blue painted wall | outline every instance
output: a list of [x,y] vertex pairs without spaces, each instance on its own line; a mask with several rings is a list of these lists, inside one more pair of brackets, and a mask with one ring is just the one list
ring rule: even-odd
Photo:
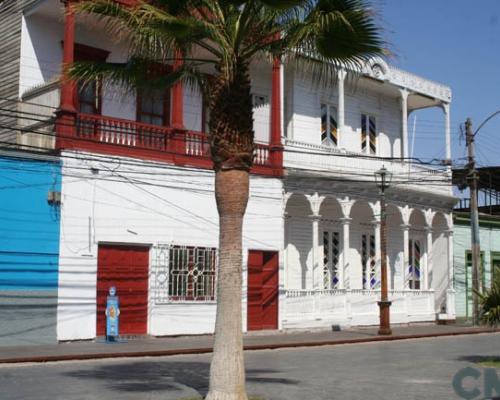
[[61,166],[59,162],[51,159],[37,159],[0,156],[0,290],[38,290],[57,289],[58,275],[59,229],[59,206],[48,205],[47,198],[48,190],[61,191]]

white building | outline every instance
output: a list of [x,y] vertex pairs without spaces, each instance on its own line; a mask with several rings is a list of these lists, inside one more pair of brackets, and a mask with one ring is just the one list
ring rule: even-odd
[[[451,211],[455,200],[451,192],[450,171],[408,163],[407,114],[426,107],[440,107],[444,110],[446,158],[450,159],[450,88],[389,66],[383,60],[374,60],[359,79],[352,79],[352,73],[340,70],[338,82],[334,87],[315,87],[309,77],[288,67],[253,64],[252,83],[255,105],[256,158],[251,181],[251,195],[244,225],[244,286],[243,295],[244,329],[283,329],[377,324],[380,289],[380,203],[373,173],[384,165],[395,176],[388,192],[388,258],[392,323],[404,323],[454,318]],[[166,335],[207,333],[213,330],[215,319],[216,248],[218,241],[218,220],[213,193],[213,176],[205,131],[207,115],[198,92],[177,86],[169,93],[129,93],[106,84],[80,92],[73,104],[62,101],[55,128],[49,123],[18,121],[28,130],[16,137],[19,144],[54,147],[60,151],[63,167],[57,332],[59,340],[88,339],[104,333],[103,307],[108,286],[117,286],[122,305],[121,330],[124,334]],[[126,47],[106,36],[98,24],[77,17],[75,25],[64,13],[58,0],[44,0],[23,11],[20,52],[19,83],[20,110],[52,117],[53,109],[37,105],[60,107],[61,89],[58,79],[64,51],[76,60],[100,59],[115,62],[126,60]]]

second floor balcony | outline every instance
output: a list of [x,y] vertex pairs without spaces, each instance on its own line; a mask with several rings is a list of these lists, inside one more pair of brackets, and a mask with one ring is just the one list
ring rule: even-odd
[[[211,168],[208,130],[209,112],[200,93],[195,89],[178,85],[170,90],[145,92],[126,90],[101,81],[85,87],[77,84],[72,88],[60,84],[61,66],[64,62],[79,61],[124,62],[127,56],[127,44],[109,37],[101,25],[88,16],[68,21],[63,2],[48,0],[30,9],[23,15],[20,72],[21,110],[24,116],[30,113],[40,119],[34,121],[24,118],[19,124],[24,130],[18,143],[40,147],[81,150],[113,155],[136,157],[202,168]],[[308,170],[314,173],[354,180],[372,180],[373,172],[384,165],[401,181],[405,180],[408,187],[449,194],[449,174],[445,168],[429,168],[408,161],[408,114],[414,110],[430,107],[442,107],[445,112],[447,147],[445,158],[449,159],[449,103],[452,95],[448,88],[393,68],[380,60],[367,65],[362,78],[352,88],[344,70],[339,71],[338,83],[330,87],[315,87],[308,77],[280,64],[256,63],[251,67],[252,89],[256,146],[253,172],[273,176],[282,176],[284,167],[290,170]],[[56,130],[57,140],[50,133]]]

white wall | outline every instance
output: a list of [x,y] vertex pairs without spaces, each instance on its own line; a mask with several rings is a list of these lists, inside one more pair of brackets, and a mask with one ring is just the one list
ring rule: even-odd
[[26,90],[55,78],[60,74],[60,68],[62,57],[62,46],[61,42],[63,35],[63,26],[43,17],[27,17],[23,16],[21,30],[20,68],[19,89],[19,95],[22,95]]
[[[377,155],[387,157],[400,157],[401,116],[400,105],[397,98],[363,87],[359,84],[345,80],[345,124],[340,139],[341,147],[353,152],[361,152],[361,114],[367,114],[375,116],[378,135],[377,140]],[[287,70],[285,82],[286,109],[285,114],[287,130],[287,136],[291,139],[302,142],[321,145],[320,128],[321,124],[320,107],[322,103],[330,104],[338,109],[338,89],[336,85],[329,86],[312,84],[312,79],[302,74],[295,73],[291,70]]]
[[272,84],[272,66],[267,63],[256,63],[251,65],[250,71],[251,77],[251,91],[253,95],[266,96],[267,101],[262,105],[253,109],[255,140],[259,142],[269,142],[270,128],[270,119]]
[[[218,245],[218,220],[213,191],[213,173],[209,171],[186,169],[122,158],[119,162],[111,162],[101,158],[87,161],[94,156],[67,152],[63,154],[63,165],[58,319],[58,340],[86,339],[95,337],[97,250],[99,242],[147,244],[165,243],[214,247]],[[246,289],[246,262],[248,249],[271,250],[282,251],[283,245],[281,195],[282,185],[279,179],[251,176],[251,195],[244,223],[243,240],[245,269],[243,275]],[[215,304],[158,304],[150,298],[148,333],[155,335],[198,333],[212,333],[215,320]],[[246,296],[243,297],[244,322],[246,320]],[[99,173],[93,174],[90,168],[96,168]],[[133,179],[142,183],[131,183]]]

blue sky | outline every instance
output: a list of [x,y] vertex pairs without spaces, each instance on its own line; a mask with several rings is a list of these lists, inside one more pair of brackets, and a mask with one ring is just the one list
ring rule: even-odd
[[[465,162],[462,158],[466,153],[464,141],[459,142],[459,126],[467,117],[471,117],[475,128],[489,115],[500,108],[500,0],[371,0],[379,14],[384,31],[384,37],[389,43],[394,56],[388,61],[392,64],[421,76],[451,86],[453,95],[451,109],[452,131],[452,156],[456,162]],[[443,112],[439,109],[417,112],[415,148],[414,155],[429,158],[444,158],[444,121]],[[477,150],[478,162],[482,165],[500,165],[500,115],[483,127],[477,137]],[[413,127],[413,113],[409,123],[410,134]]]

